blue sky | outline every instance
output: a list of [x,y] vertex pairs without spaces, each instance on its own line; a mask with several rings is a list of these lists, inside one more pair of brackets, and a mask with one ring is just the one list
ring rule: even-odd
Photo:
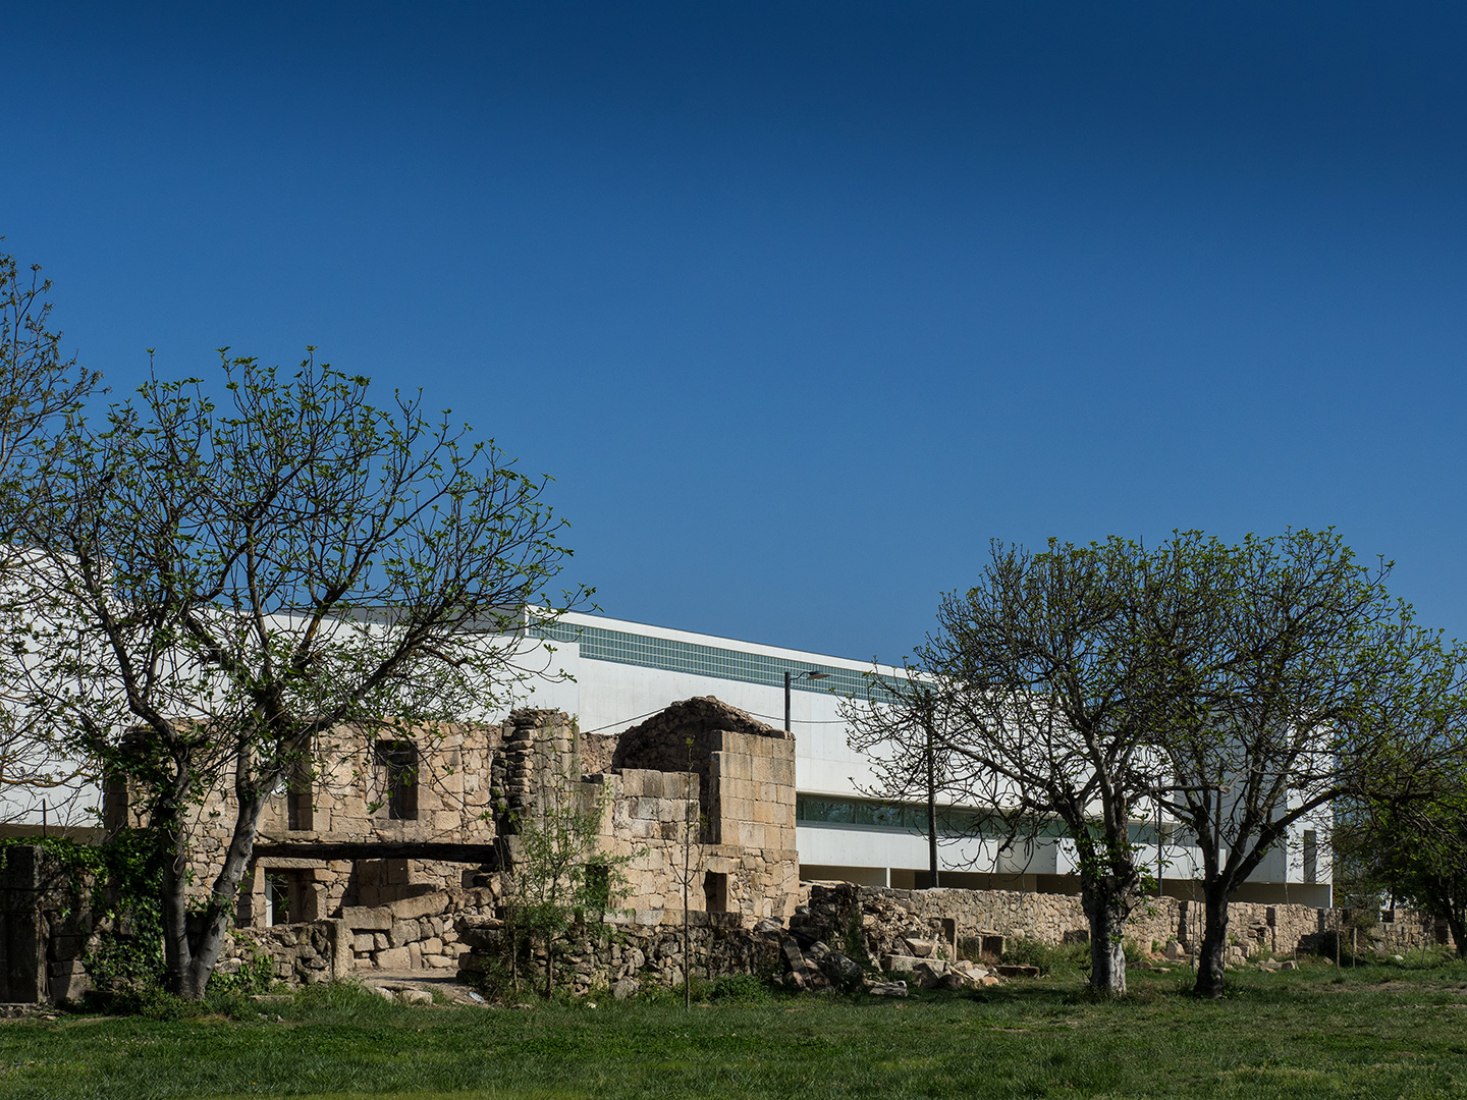
[[1154,541],[1181,526],[1226,537],[1334,524],[1361,555],[1395,558],[1394,588],[1428,623],[1467,638],[1462,489],[1467,308],[1467,8],[1442,4],[845,3],[475,4],[26,5],[7,12],[0,67],[7,77],[0,229],[16,258],[46,266],[67,343],[122,391],[141,380],[150,346],[164,375],[208,371],[218,346],[288,365],[313,343],[322,358],[384,386],[417,387],[555,481],[552,499],[573,525],[574,570],[609,615],[848,656],[898,658],[923,638],[940,593],[971,582],[993,538],[1032,544],[1119,534]]

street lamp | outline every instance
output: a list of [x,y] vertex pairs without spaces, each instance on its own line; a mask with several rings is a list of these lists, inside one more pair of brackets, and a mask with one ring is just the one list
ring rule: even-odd
[[783,675],[784,681],[784,729],[786,733],[791,732],[791,693],[793,681],[797,679],[813,680],[821,680],[829,678],[829,674],[813,670],[807,670],[796,673],[786,670]]

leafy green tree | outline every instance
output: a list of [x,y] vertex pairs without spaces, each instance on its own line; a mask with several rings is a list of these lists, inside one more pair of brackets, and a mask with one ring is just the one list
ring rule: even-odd
[[1164,605],[1148,610],[1154,637],[1171,639],[1164,650],[1155,730],[1162,782],[1155,797],[1197,839],[1205,917],[1195,989],[1199,995],[1219,996],[1223,989],[1228,937],[1228,901],[1267,857],[1285,846],[1291,829],[1306,823],[1327,834],[1333,802],[1386,775],[1387,760],[1424,760],[1433,753],[1429,739],[1420,738],[1424,717],[1456,676],[1456,663],[1386,590],[1387,565],[1363,566],[1334,531],[1293,531],[1273,538],[1250,536],[1234,547],[1196,533],[1179,534],[1163,548],[1172,580]]
[[[77,415],[32,483],[39,507],[11,511],[37,561],[30,582],[53,611],[29,641],[29,656],[44,673],[28,701],[75,750],[89,755],[136,790],[149,827],[169,844],[161,901],[167,989],[186,998],[202,997],[218,956],[266,801],[320,734],[330,729],[415,731],[489,709],[515,667],[527,605],[554,603],[547,588],[568,552],[557,541],[563,524],[543,501],[545,483],[520,474],[494,445],[423,411],[421,397],[396,394],[384,408],[368,401],[368,381],[307,360],[292,375],[223,353],[217,399],[203,381],[151,379],[95,422]],[[206,793],[228,786],[234,817],[226,850],[201,873],[202,897],[190,898],[190,823]]]
[[1461,694],[1444,701],[1435,724],[1435,738],[1440,749],[1428,762],[1389,760],[1387,768],[1378,770],[1342,808],[1336,846],[1339,863],[1359,892],[1387,894],[1446,922],[1458,957],[1467,959],[1467,744],[1460,722],[1467,709]]
[[1008,841],[1031,840],[1057,822],[1075,844],[1083,906],[1091,923],[1092,985],[1112,993],[1125,992],[1122,929],[1143,878],[1129,828],[1160,805],[1196,839],[1206,914],[1196,991],[1213,997],[1222,991],[1230,897],[1301,822],[1328,824],[1330,803],[1442,751],[1429,716],[1455,685],[1461,662],[1388,595],[1385,566],[1362,567],[1336,533],[1299,531],[1230,546],[1195,532],[1181,532],[1152,551],[1118,538],[1082,547],[1052,542],[1041,555],[996,545],[978,586],[942,600],[935,635],[918,652],[912,686],[855,716],[853,745],[874,755],[888,793],[906,794],[936,747],[949,797],[982,808],[1003,825]]

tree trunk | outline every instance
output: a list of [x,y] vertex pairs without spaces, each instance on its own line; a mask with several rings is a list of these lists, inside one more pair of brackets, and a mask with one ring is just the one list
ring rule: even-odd
[[1446,911],[1446,919],[1458,959],[1467,959],[1467,912],[1450,906]]
[[196,918],[191,944],[190,991],[179,995],[195,1000],[203,997],[219,956],[225,934],[233,922],[235,905],[245,869],[250,865],[259,821],[265,803],[261,798],[241,799],[236,816],[236,821],[224,862],[213,885],[207,906]]
[[1216,998],[1223,996],[1224,976],[1228,946],[1228,893],[1214,885],[1207,885],[1204,890],[1204,932],[1198,956],[1194,993],[1198,996]]
[[241,803],[223,866],[214,883],[205,910],[190,917],[186,893],[188,870],[187,834],[173,812],[162,806],[153,815],[149,827],[159,829],[172,838],[172,858],[164,872],[164,893],[161,910],[164,938],[165,990],[185,1000],[202,1000],[218,959],[224,935],[232,921],[234,903],[244,871],[250,861],[263,801],[257,799]]
[[153,807],[149,817],[148,828],[157,835],[167,838],[166,861],[162,870],[163,895],[160,899],[160,917],[163,933],[164,987],[167,992],[186,998],[190,997],[191,946],[188,934],[186,886],[188,874],[187,840],[175,802],[163,800]]
[[1124,950],[1124,925],[1130,909],[1128,893],[1107,880],[1082,887],[1082,905],[1089,921],[1091,960],[1090,988],[1094,992],[1107,996],[1119,997],[1126,995],[1126,962]]

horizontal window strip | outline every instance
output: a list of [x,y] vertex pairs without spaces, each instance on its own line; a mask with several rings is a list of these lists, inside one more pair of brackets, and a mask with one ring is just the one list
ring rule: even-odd
[[[801,824],[842,826],[925,834],[928,827],[927,808],[924,803],[900,802],[806,794],[796,794],[796,821]],[[1008,834],[1001,824],[979,810],[953,806],[939,806],[937,810],[938,835],[946,838],[978,837],[1001,842]],[[1154,824],[1131,822],[1128,829],[1130,843],[1139,847],[1156,845],[1157,833]],[[1167,846],[1184,846],[1195,844],[1195,838],[1180,827],[1169,824],[1162,835]],[[1037,838],[1052,840],[1066,837],[1067,831],[1058,820],[1046,822],[1037,832]]]
[[[611,662],[782,688],[786,671],[790,673],[792,690],[866,699],[871,689],[869,678],[860,671],[814,662],[800,662],[768,655],[642,635],[600,627],[561,623],[532,627],[532,632],[553,642],[578,643],[582,659]],[[873,694],[879,700],[886,694],[878,687]],[[803,674],[812,672],[824,674],[818,680]]]

